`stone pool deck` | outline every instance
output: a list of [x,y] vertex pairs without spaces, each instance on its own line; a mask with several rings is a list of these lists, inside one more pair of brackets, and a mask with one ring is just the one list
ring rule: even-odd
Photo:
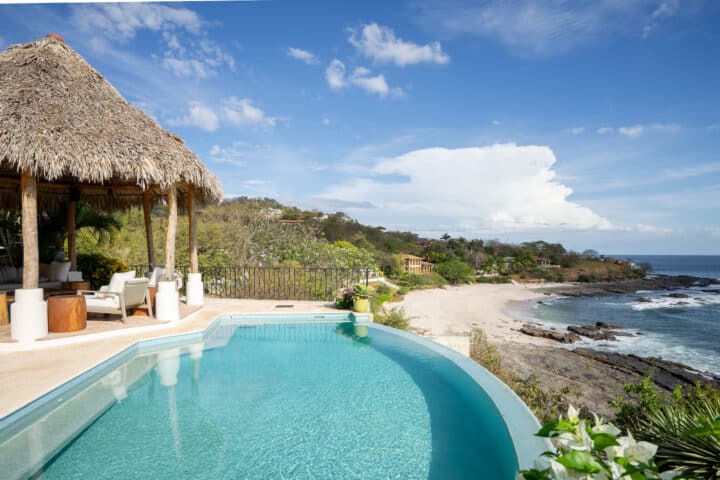
[[173,324],[161,323],[145,317],[131,317],[126,326],[119,321],[109,320],[93,321],[86,331],[74,335],[70,334],[57,335],[46,340],[35,342],[31,349],[14,343],[0,342],[0,419],[141,340],[158,338],[202,331],[219,316],[227,314],[294,314],[328,312],[339,312],[332,304],[325,302],[261,300],[245,300],[206,298],[205,305],[199,309],[191,309],[183,305],[181,321]]

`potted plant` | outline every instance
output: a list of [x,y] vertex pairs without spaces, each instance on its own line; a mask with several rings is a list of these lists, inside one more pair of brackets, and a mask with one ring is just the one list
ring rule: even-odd
[[369,292],[368,288],[362,285],[355,285],[352,291],[353,307],[353,311],[360,313],[367,313],[370,311],[369,296]]

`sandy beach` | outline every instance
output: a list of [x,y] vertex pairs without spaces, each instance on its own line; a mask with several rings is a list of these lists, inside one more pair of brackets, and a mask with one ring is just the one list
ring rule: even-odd
[[397,303],[412,317],[411,326],[417,329],[428,331],[432,337],[463,336],[475,326],[483,329],[491,342],[501,344],[507,342],[527,344],[548,345],[550,341],[525,335],[518,331],[523,322],[512,317],[507,312],[513,302],[524,302],[542,299],[544,295],[525,286],[517,284],[473,284],[475,285],[454,286],[438,289],[422,290],[409,293],[402,302]]

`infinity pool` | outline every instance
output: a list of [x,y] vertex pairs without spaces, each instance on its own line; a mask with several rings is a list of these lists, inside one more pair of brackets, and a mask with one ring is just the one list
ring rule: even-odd
[[[491,398],[467,372],[443,354],[387,328],[344,321],[249,323],[228,318],[199,342],[178,342],[151,353],[139,354],[66,398],[53,399],[59,405],[28,425],[0,433],[0,469],[20,478],[33,475],[41,479],[138,478],[159,479],[353,479],[450,479],[459,478],[512,479],[518,468],[518,455],[506,422]],[[523,417],[524,427],[530,432],[537,426]],[[523,453],[532,457],[543,449],[537,442],[536,451]]]

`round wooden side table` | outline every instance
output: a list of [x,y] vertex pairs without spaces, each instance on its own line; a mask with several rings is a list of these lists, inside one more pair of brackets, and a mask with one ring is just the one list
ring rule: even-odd
[[61,288],[65,289],[76,290],[90,290],[91,286],[89,281],[79,281],[75,282],[61,282]]
[[8,297],[6,292],[2,292],[0,295],[0,325],[7,325],[11,322],[9,320],[8,305]]
[[70,332],[82,330],[86,328],[87,316],[87,310],[84,296],[80,295],[58,295],[49,297],[47,301],[48,315],[48,332]]

